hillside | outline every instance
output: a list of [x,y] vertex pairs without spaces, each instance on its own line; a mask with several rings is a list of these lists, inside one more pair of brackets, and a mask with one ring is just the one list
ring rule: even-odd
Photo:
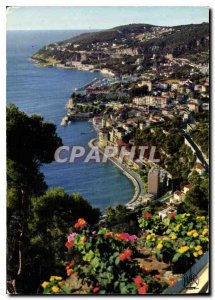
[[44,65],[48,64],[53,65],[57,64],[63,66],[79,68],[99,69],[106,68],[114,72],[125,73],[132,73],[138,71],[137,66],[140,71],[148,68],[163,59],[167,54],[175,58],[182,58],[189,59],[191,62],[204,64],[208,64],[209,34],[209,23],[204,23],[200,24],[195,24],[170,27],[149,25],[150,24],[132,24],[92,33],[85,33],[67,40],[46,46],[31,57]]

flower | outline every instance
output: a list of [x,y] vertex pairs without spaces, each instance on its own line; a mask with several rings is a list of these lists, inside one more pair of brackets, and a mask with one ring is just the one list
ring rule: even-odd
[[45,289],[49,284],[49,282],[45,281],[40,285]]
[[72,248],[74,246],[74,242],[72,241],[70,242],[66,242],[65,245],[68,249]]
[[77,234],[78,233],[71,233],[67,238],[67,243],[66,241],[65,245],[68,249],[73,247],[74,245],[74,239]]
[[169,239],[169,237],[165,236],[163,237],[163,241],[168,241]]
[[73,269],[67,269],[67,276],[71,276],[72,272],[73,274]]
[[137,288],[140,288],[142,283],[143,283],[143,281],[142,277],[138,276],[137,275],[134,279],[135,285],[136,283]]
[[126,249],[125,251],[119,254],[119,257],[120,261],[130,260],[131,259],[132,251],[130,249]]
[[58,276],[51,276],[49,280],[52,281],[57,280],[58,281],[62,280],[62,277]]
[[111,232],[106,232],[104,235],[104,237],[112,237],[113,235],[113,233]]
[[156,237],[155,233],[150,233],[152,234],[148,234],[146,238],[146,240],[150,240],[155,241]]
[[67,271],[70,267],[74,266],[75,262],[73,261],[72,261],[66,265],[66,269]]
[[59,290],[60,289],[56,286],[54,286],[50,289],[55,293],[57,293]]
[[145,212],[144,214],[144,218],[149,219],[150,219],[152,215],[151,214],[150,212]]
[[188,246],[184,246],[182,247],[177,251],[181,254],[182,254],[188,251],[189,249],[189,247]]
[[147,290],[148,286],[146,284],[144,285],[138,289],[138,293],[141,294],[146,294],[147,292]]
[[206,235],[208,233],[208,229],[206,228],[204,229],[203,230],[202,235]]
[[195,248],[196,251],[202,250],[200,249],[202,248],[201,245],[197,245]]
[[84,243],[85,243],[87,239],[86,236],[84,236],[81,238],[81,242]]
[[127,233],[118,233],[114,235],[114,237],[120,240],[125,241],[132,242],[137,239],[137,236],[135,235],[130,235]]
[[169,216],[170,219],[175,219],[175,213],[170,213]]
[[169,279],[169,284],[171,288],[175,283],[176,279],[175,281],[175,278],[171,277]]
[[173,240],[177,239],[177,236],[173,234],[171,237],[172,241]]
[[87,224],[87,223],[83,218],[79,218],[77,222],[76,222],[74,226],[76,230],[77,229],[81,227],[85,227]]
[[157,246],[157,249],[160,250],[163,248],[163,244],[161,243],[160,242]]
[[198,257],[198,252],[193,252],[193,256],[196,257]]
[[199,250],[198,253],[198,255],[203,255],[203,251],[201,250]]
[[94,287],[92,291],[93,293],[97,293],[100,289],[99,287]]
[[194,238],[198,237],[200,235],[196,232],[194,232],[193,235]]
[[155,277],[155,278],[159,280],[161,279],[161,276],[158,274],[157,274],[153,276]]
[[192,231],[188,231],[190,232],[187,232],[187,236],[191,236],[192,235]]
[[73,241],[74,241],[74,239],[77,234],[78,233],[73,233],[69,234],[69,236],[67,238],[67,239],[69,243]]

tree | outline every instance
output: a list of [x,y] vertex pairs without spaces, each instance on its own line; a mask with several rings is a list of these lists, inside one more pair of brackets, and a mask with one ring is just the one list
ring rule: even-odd
[[70,196],[61,189],[52,189],[45,193],[47,186],[44,180],[44,175],[40,172],[39,168],[42,163],[50,163],[53,159],[55,149],[61,144],[61,140],[56,134],[56,128],[54,124],[44,122],[42,117],[36,116],[29,117],[24,113],[19,111],[19,109],[13,105],[7,109],[7,135],[8,141],[7,148],[8,158],[7,165],[8,189],[7,198],[8,232],[7,236],[8,254],[8,288],[11,293],[36,293],[39,285],[44,276],[53,272],[63,272],[63,259],[65,259],[65,250],[62,243],[72,223],[78,218],[83,217],[92,225],[98,222],[100,211],[94,208],[78,194]]
[[208,177],[206,177],[197,185],[193,185],[192,189],[189,191],[187,193],[185,197],[184,204],[184,208],[186,212],[188,212],[198,214],[208,214],[209,194],[209,181]]
[[31,214],[28,222],[28,226],[30,233],[29,249],[31,254],[31,264],[28,268],[26,274],[31,274],[31,276],[26,275],[25,280],[26,288],[34,290],[39,287],[41,281],[46,280],[48,275],[59,273],[63,275],[65,271],[64,264],[66,257],[65,238],[70,232],[72,225],[78,218],[83,217],[89,224],[94,225],[99,222],[100,210],[91,207],[91,205],[78,194],[71,195],[71,196],[64,192],[63,188],[54,188],[56,189],[51,189],[41,196],[32,198],[31,201]]
[[135,233],[137,232],[139,228],[136,213],[131,211],[123,205],[119,204],[114,208],[110,207],[106,209],[106,218],[105,218],[107,225],[107,227],[116,232],[122,231],[131,233]]
[[54,152],[62,143],[60,138],[56,135],[56,126],[48,122],[44,122],[42,117],[36,115],[29,117],[26,113],[22,112],[14,105],[10,105],[7,109],[7,171],[8,193],[7,201],[8,209],[8,252],[8,278],[12,283],[14,293],[18,292],[17,287],[17,280],[22,278],[27,257],[26,252],[26,245],[28,237],[28,230],[27,225],[30,206],[30,197],[43,194],[47,187],[44,177],[39,168],[42,163],[50,163],[54,158]]

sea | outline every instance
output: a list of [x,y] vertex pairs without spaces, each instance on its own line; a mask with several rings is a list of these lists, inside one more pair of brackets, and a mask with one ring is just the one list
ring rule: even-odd
[[[62,139],[64,145],[83,146],[89,151],[88,142],[97,136],[97,134],[91,122],[85,121],[73,121],[70,126],[64,127],[60,125],[61,119],[65,116],[66,112],[65,106],[75,88],[81,87],[95,78],[105,76],[101,74],[71,69],[55,68],[47,68],[36,65],[29,57],[44,46],[51,43],[61,41],[72,37],[87,31],[80,31],[74,30],[72,31],[7,31],[7,105],[13,103],[18,106],[20,110],[24,111],[29,115],[34,114],[38,114],[43,116],[45,120],[55,123],[57,127],[57,133]],[[117,204],[126,204],[132,197],[134,192],[134,188],[130,180],[114,165],[109,161],[106,163],[86,163],[80,160],[73,163],[61,163],[53,162],[50,164],[44,164],[41,168],[49,188],[54,187],[62,187],[68,194],[79,193],[94,207],[98,207],[104,214],[106,207],[113,207]]]

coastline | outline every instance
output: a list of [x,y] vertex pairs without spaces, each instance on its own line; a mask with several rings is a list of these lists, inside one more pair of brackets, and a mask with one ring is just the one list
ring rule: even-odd
[[37,65],[41,67],[57,68],[70,69],[78,70],[83,71],[87,71],[93,73],[99,73],[110,76],[115,76],[115,75],[111,70],[103,68],[104,69],[93,69],[88,67],[84,67],[84,65],[78,66],[65,66],[64,64],[60,64],[59,62],[52,60],[54,61],[41,62],[39,58],[37,58],[31,57],[30,60],[34,62]]
[[[143,199],[143,183],[139,177],[134,173],[126,166],[120,163],[117,159],[113,158],[108,158],[121,172],[131,181],[134,187],[134,193],[133,197],[128,201],[128,203],[124,205],[128,208],[133,209],[140,204],[144,202]],[[97,140],[97,138],[94,138],[88,142],[88,145],[91,149],[96,146]],[[100,148],[98,147],[100,153],[104,155],[104,151]]]

